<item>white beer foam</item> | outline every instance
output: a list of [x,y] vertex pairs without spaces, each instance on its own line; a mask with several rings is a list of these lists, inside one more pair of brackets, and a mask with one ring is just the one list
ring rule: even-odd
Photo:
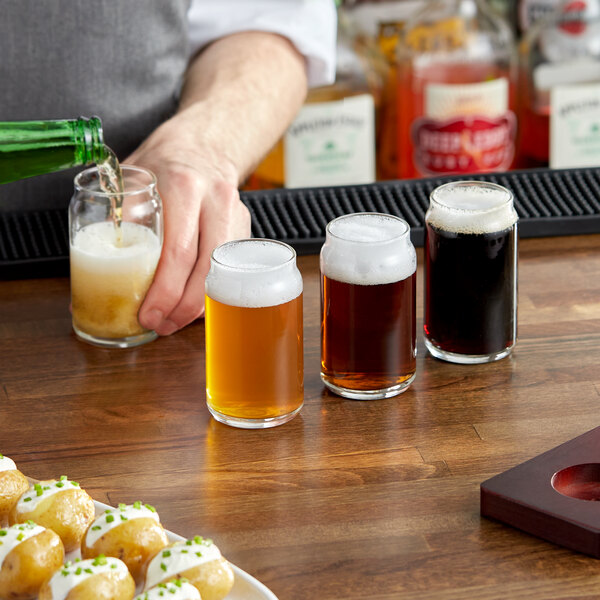
[[329,278],[342,282],[359,285],[378,285],[392,283],[406,279],[416,271],[417,262],[415,249],[410,241],[408,225],[402,220],[381,214],[355,214],[339,218],[329,224],[326,242],[321,251],[321,272]]
[[252,308],[275,306],[288,302],[296,298],[302,293],[303,287],[302,279],[295,262],[295,255],[292,249],[280,243],[256,239],[231,242],[215,249],[210,271],[206,279],[206,294],[214,300],[233,306]]
[[512,194],[507,190],[499,186],[479,185],[464,181],[464,184],[456,183],[439,187],[432,194],[432,201],[426,217],[427,222],[435,228],[457,233],[483,234],[503,231],[512,227],[518,218],[512,202]]
[[116,229],[112,221],[92,223],[84,227],[75,234],[71,247],[72,259],[77,258],[79,266],[85,266],[86,270],[115,273],[119,269],[130,270],[138,261],[143,266],[149,265],[154,268],[160,255],[161,246],[159,238],[151,229],[135,223],[125,222],[121,223],[121,244],[117,243]]

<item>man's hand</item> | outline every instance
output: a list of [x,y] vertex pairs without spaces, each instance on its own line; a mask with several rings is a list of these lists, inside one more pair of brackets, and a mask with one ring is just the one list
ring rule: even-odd
[[132,163],[149,169],[156,174],[164,208],[165,234],[162,254],[153,283],[139,312],[140,324],[162,335],[170,335],[204,313],[204,282],[209,269],[211,252],[217,245],[233,239],[247,238],[250,234],[250,215],[239,199],[238,186],[251,172],[284,132],[304,100],[307,84],[304,59],[289,41],[275,34],[260,32],[245,32],[227,36],[212,43],[190,62],[183,87],[178,112],[154,131],[124,163]]
[[139,312],[140,324],[162,335],[171,334],[204,314],[204,282],[210,266],[211,251],[226,240],[250,237],[250,214],[240,200],[237,188],[237,175],[225,157],[215,157],[213,150],[203,149],[201,141],[187,139],[190,133],[185,131],[185,116],[181,114],[164,123],[124,163],[146,167],[157,175],[159,193],[163,201],[165,230],[163,249],[153,283]]

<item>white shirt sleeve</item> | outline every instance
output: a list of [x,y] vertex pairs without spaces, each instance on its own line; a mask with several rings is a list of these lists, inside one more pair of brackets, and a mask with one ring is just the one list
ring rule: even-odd
[[190,50],[193,54],[209,43],[226,35],[242,31],[265,31],[279,34],[289,39],[306,60],[309,86],[314,87],[330,84],[335,80],[335,61],[337,25],[335,0],[192,0],[188,14]]

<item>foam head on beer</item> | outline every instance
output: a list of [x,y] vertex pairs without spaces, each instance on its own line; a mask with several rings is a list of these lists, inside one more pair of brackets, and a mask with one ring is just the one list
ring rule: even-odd
[[410,241],[409,228],[406,222],[393,216],[374,213],[359,213],[341,217],[329,223],[327,240],[321,252],[321,272],[326,276],[335,280],[358,285],[379,285],[404,280],[416,271],[416,253]]
[[254,240],[241,240],[223,245],[215,249],[212,256],[212,269],[206,280],[206,293],[212,299],[231,306],[255,308],[281,305],[296,298],[302,293],[303,286],[301,277],[295,266],[295,251],[282,242]]
[[513,197],[510,191],[503,187],[488,183],[482,185],[477,182],[466,181],[446,184],[435,189],[430,197],[432,201],[427,216],[428,223],[432,226],[446,231],[469,234],[482,234],[503,231],[510,228],[517,221],[518,217],[513,205]]

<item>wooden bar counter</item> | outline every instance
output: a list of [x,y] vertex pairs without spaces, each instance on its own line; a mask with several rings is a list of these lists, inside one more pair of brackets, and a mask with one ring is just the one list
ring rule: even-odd
[[412,388],[396,398],[366,402],[345,400],[326,392],[319,378],[319,276],[317,255],[298,258],[305,285],[305,405],[298,417],[281,427],[260,431],[236,430],[211,420],[205,404],[204,355],[204,324],[201,320],[174,335],[132,350],[104,350],[77,341],[70,327],[68,278],[0,282],[0,452],[12,458],[26,475],[39,479],[69,475],[96,499],[113,505],[141,500],[156,505],[166,528],[187,537],[198,534],[213,538],[228,559],[267,585],[281,600],[402,599],[567,599],[600,597],[600,562],[479,516],[479,486],[484,480],[600,425],[600,235],[521,240],[519,268],[519,341],[511,357],[489,365],[456,366],[428,357],[422,339],[422,253],[419,249],[418,300],[418,372]]

